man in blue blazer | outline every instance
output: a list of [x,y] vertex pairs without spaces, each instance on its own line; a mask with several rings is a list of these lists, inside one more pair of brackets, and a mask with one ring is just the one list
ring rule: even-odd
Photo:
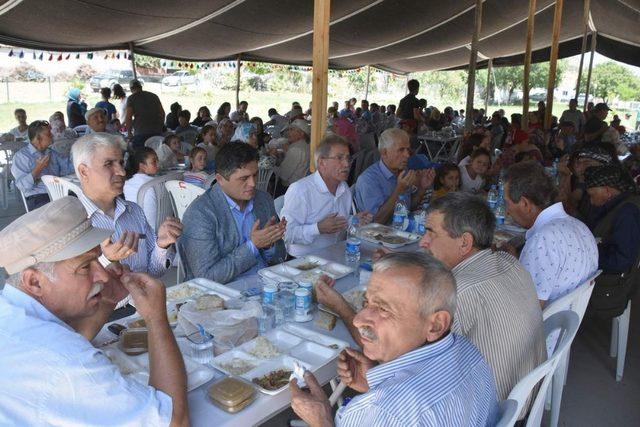
[[273,200],[267,193],[256,189],[259,157],[258,151],[247,144],[241,143],[223,145],[215,157],[217,183],[191,204],[183,217],[183,233],[177,244],[185,270],[187,279],[201,277],[225,284],[242,276],[252,274],[270,264],[283,261],[287,255],[282,238],[285,231],[286,221],[279,221],[275,212]]

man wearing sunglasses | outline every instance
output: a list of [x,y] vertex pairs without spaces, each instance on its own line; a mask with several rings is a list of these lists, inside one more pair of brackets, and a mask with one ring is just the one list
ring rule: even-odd
[[46,121],[33,121],[28,128],[28,135],[30,143],[15,154],[11,170],[15,180],[17,188],[21,191],[25,198],[28,210],[30,211],[44,205],[50,201],[46,188],[41,179],[42,175],[65,176],[73,173],[73,166],[69,158],[64,156],[50,148],[53,138],[50,124]]
[[[285,241],[288,253],[296,257],[301,256],[336,243],[340,238],[345,238],[343,233],[347,226],[347,220],[352,210],[352,195],[347,183],[351,162],[348,143],[340,136],[330,134],[322,140],[315,152],[316,172],[297,181],[290,185],[285,195],[284,206],[280,216],[287,219],[287,228],[285,234]],[[361,224],[369,223],[373,217],[368,213],[363,212],[358,215]]]

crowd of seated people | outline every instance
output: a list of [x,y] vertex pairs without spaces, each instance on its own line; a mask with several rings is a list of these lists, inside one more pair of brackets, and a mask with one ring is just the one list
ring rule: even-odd
[[[376,252],[363,310],[357,312],[333,287],[334,281],[324,276],[315,285],[316,299],[340,317],[360,349],[346,349],[338,359],[338,373],[344,383],[360,394],[334,415],[314,375],[305,373],[306,390],[291,382],[292,408],[310,425],[414,425],[493,425],[499,404],[520,380],[548,357],[541,312],[551,303],[572,291],[600,268],[604,272],[595,282],[602,295],[615,294],[614,308],[602,297],[593,301],[592,310],[606,318],[620,314],[640,275],[640,200],[632,174],[640,175],[640,154],[634,147],[624,163],[619,119],[607,124],[608,105],[600,103],[581,113],[574,99],[549,130],[544,127],[545,103],[526,115],[468,110],[473,127],[460,135],[460,143],[448,162],[421,161],[420,135],[463,130],[465,111],[433,106],[419,96],[420,82],[409,80],[408,94],[396,104],[384,105],[354,98],[329,106],[326,117],[327,133],[310,156],[311,107],[305,112],[296,101],[284,115],[271,107],[266,121],[249,114],[249,104],[242,100],[235,109],[226,101],[217,110],[202,106],[192,122],[190,112],[174,101],[167,116],[158,97],[132,80],[128,99],[115,87],[116,106],[110,102],[111,90],[101,90],[102,101],[89,109],[78,90],[70,91],[67,104],[68,128],[62,112],[28,124],[25,109],[15,110],[17,125],[3,140],[18,140],[25,145],[13,156],[12,174],[30,212],[0,233],[0,262],[11,274],[9,290],[0,294],[0,320],[39,303],[23,322],[63,336],[67,349],[47,338],[37,344],[53,361],[58,353],[74,355],[84,368],[66,388],[71,395],[97,381],[100,389],[112,387],[104,401],[120,405],[113,417],[151,416],[153,420],[188,422],[184,369],[172,338],[156,339],[149,352],[165,355],[166,365],[179,373],[171,382],[158,372],[146,388],[135,388],[116,373],[94,375],[109,360],[87,358],[90,341],[116,306],[131,297],[152,329],[166,333],[166,318],[156,318],[153,311],[165,303],[156,278],[165,274],[178,251],[186,279],[201,277],[225,284],[253,277],[259,269],[326,248],[343,240],[352,215],[362,225],[370,223],[391,224],[399,201],[412,210],[425,209],[425,231],[416,254]],[[164,170],[181,168],[184,181],[206,190],[187,209],[182,219],[156,219],[156,195],[149,191],[138,207],[138,190]],[[44,232],[29,237],[34,250],[53,240],[77,226],[74,220],[95,236],[81,245],[62,239],[59,249],[65,256],[26,262],[29,254],[13,253],[6,246],[20,237],[25,224],[36,223]],[[42,404],[31,415],[15,408],[22,395],[44,393],[25,382],[14,399],[0,404],[18,425],[43,416],[56,416],[62,422],[90,423],[90,411]],[[500,186],[507,215],[523,230],[524,244],[495,247],[496,215],[483,199],[493,186]],[[103,282],[103,302],[93,303],[93,287],[82,305],[69,297],[74,291],[61,283],[88,282],[64,267],[85,262],[93,280]],[[51,203],[41,178],[45,175],[65,176],[75,172],[83,193]],[[20,343],[23,330],[3,323],[0,332]],[[355,158],[372,152],[379,156],[354,174]],[[128,268],[106,271],[94,261],[101,253],[108,261]],[[258,177],[266,169],[275,171],[278,179],[262,187]],[[39,296],[48,289],[65,303],[51,304]],[[75,140],[66,153],[55,150],[56,140]],[[278,212],[273,200],[283,195],[283,207]],[[73,128],[87,124],[80,139]],[[62,373],[75,368],[62,364],[55,368]],[[0,384],[17,376],[1,376]],[[75,400],[70,406],[91,404]]]

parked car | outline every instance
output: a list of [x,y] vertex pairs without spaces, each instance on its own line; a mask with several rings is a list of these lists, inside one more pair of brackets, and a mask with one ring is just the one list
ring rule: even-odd
[[189,73],[189,71],[184,70],[180,70],[173,73],[173,74],[162,79],[162,84],[165,86],[170,86],[193,85],[198,85],[199,81],[196,76]]
[[[115,84],[120,84],[126,90],[128,89],[130,81],[134,79],[133,70],[110,70],[105,73],[94,76],[89,80],[89,84],[93,92],[99,92],[101,88],[108,87],[112,89]],[[138,76],[138,80],[144,85],[144,80]]]

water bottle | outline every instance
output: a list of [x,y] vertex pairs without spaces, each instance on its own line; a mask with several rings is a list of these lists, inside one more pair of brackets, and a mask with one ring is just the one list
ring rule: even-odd
[[427,210],[429,205],[426,201],[422,207],[422,209],[415,214],[415,232],[420,235],[424,235],[426,232],[426,222]]
[[392,220],[392,227],[398,230],[402,231],[405,229],[406,225],[408,211],[407,206],[404,194],[398,198],[395,206],[393,215]]
[[355,238],[358,239],[357,232],[358,234],[359,221],[358,217],[354,215],[349,218],[349,224],[347,230],[347,239],[351,238]]
[[498,202],[499,196],[498,191],[496,187],[496,185],[492,185],[488,193],[487,200],[488,205],[492,211],[496,209],[496,206]]
[[500,225],[504,224],[505,221],[506,211],[503,199],[499,200],[495,209],[496,225]]
[[350,219],[350,224],[347,230],[347,239],[345,245],[345,259],[347,266],[353,268],[355,277],[359,279],[359,265],[361,254],[361,241],[358,235],[358,218],[353,215]]

